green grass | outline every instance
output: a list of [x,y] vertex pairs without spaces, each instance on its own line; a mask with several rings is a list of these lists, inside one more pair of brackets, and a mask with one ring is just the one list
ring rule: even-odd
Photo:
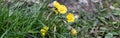
[[[47,7],[47,5],[46,1],[42,2],[39,4],[34,4],[31,6],[28,5],[23,2],[18,2],[20,1],[16,2],[15,2],[4,8],[2,8],[1,4],[0,7],[0,37],[3,38],[49,38],[47,37],[52,38],[95,38],[100,37],[113,38],[120,37],[120,16],[119,10],[113,10],[109,12],[109,11],[106,10],[110,10],[106,7],[105,6],[103,10],[97,10],[95,11],[99,14],[98,15],[94,14],[90,15],[85,14],[87,13],[82,12],[78,12],[78,13],[80,16],[80,18],[76,19],[77,20],[73,23],[66,23],[66,17],[65,19],[66,13],[65,15],[57,14],[59,15],[54,14],[54,12],[50,10],[51,9]],[[40,32],[40,29],[44,26],[48,26],[49,28],[49,29],[45,37],[42,36]],[[76,36],[72,36],[70,33],[70,30],[68,30],[68,26],[72,26],[73,28],[77,29],[78,34]],[[118,19],[119,21],[115,21]],[[114,14],[117,16],[112,15]],[[88,20],[89,15],[90,17]],[[55,31],[56,28],[56,33]]]

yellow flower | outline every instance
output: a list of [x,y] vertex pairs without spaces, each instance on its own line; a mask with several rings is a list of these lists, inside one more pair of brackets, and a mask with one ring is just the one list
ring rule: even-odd
[[77,33],[76,29],[73,28],[71,31],[72,36],[73,35],[76,35]]
[[67,17],[67,22],[74,22],[75,18],[73,14],[72,13],[68,13],[70,14],[67,14],[66,19]]
[[40,31],[43,37],[44,35],[45,37],[45,35],[47,31],[45,29],[41,29]]
[[45,36],[46,33],[42,33],[42,36]]
[[67,7],[58,3],[57,1],[54,1],[53,4],[56,9],[57,7],[57,9],[61,14],[65,14],[67,11]]
[[60,5],[57,1],[54,1],[53,4],[54,7],[58,8]]
[[65,14],[67,11],[67,7],[63,5],[60,5],[57,9],[61,14]]
[[40,31],[43,37],[44,35],[45,37],[46,32],[48,31],[49,27],[45,26],[46,27],[43,27]]

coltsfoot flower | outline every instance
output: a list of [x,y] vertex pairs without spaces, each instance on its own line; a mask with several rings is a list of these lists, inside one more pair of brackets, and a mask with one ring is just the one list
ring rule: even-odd
[[45,35],[48,30],[50,28],[46,26],[44,27],[40,30],[42,36],[46,36]]
[[75,18],[73,14],[71,13],[69,13],[69,15],[68,13],[66,17],[67,21],[68,22],[74,22]]
[[57,1],[54,1],[53,4],[54,7],[58,8],[60,5]]
[[73,28],[72,27],[71,34],[72,35],[77,35],[77,30]]
[[62,5],[56,1],[54,1],[53,4],[54,7],[57,8],[58,12],[62,13],[60,14],[65,14],[67,11],[67,7],[64,5]]
[[43,29],[40,30],[42,36],[46,36],[45,35],[47,31]]
[[61,14],[65,14],[67,11],[67,7],[63,5],[60,5],[57,9]]

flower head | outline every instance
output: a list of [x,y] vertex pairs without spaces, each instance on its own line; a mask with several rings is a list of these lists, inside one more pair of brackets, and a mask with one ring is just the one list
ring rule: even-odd
[[60,5],[57,1],[54,1],[53,4],[54,7],[58,8]]
[[76,29],[73,28],[71,31],[72,36],[73,35],[76,35],[77,33]]
[[67,22],[74,22],[75,18],[73,14],[72,13],[68,13],[70,14],[67,14],[66,19],[67,17]]
[[40,30],[40,31],[43,37],[44,35],[45,37],[45,35],[47,31],[43,29]]
[[67,11],[67,7],[63,5],[60,5],[57,9],[61,14],[65,14]]
[[67,11],[67,7],[64,5],[59,4],[56,0],[55,2],[54,0],[53,5],[56,9],[57,7],[58,12],[62,13],[60,14],[65,14]]
[[46,26],[44,27],[43,27],[40,31],[42,35],[42,36],[46,36],[45,35],[49,28]]

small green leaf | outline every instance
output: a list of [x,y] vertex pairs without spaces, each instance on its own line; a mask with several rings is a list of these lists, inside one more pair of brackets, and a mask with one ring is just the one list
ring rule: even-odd
[[108,29],[107,28],[103,27],[100,27],[100,32],[104,32]]
[[111,33],[107,33],[105,36],[105,38],[112,38],[113,36],[113,34]]
[[97,38],[103,38],[101,36],[97,36]]
[[118,33],[114,32],[110,32],[114,35],[118,35]]

